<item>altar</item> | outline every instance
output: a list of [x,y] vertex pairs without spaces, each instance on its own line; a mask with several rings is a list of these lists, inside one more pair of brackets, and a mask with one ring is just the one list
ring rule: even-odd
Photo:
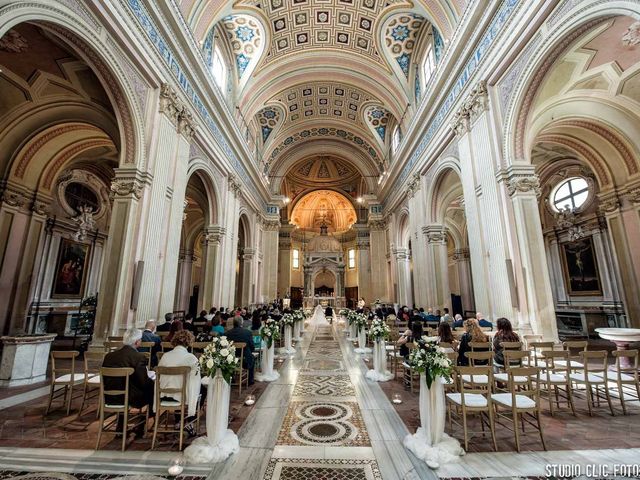
[[329,297],[313,296],[311,297],[304,297],[303,302],[305,308],[314,308],[318,305],[322,305],[323,307],[330,306],[335,309],[336,308],[344,308],[346,301],[345,297],[335,297],[331,296]]

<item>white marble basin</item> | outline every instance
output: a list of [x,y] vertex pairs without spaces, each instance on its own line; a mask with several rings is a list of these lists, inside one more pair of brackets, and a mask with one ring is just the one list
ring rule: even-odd
[[640,342],[640,329],[626,328],[597,328],[595,330],[601,338],[615,342],[628,343],[636,342]]

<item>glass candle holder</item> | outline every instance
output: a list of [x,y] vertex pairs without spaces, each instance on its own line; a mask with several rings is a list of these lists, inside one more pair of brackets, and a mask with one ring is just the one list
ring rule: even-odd
[[400,394],[398,393],[396,393],[392,395],[392,403],[397,404],[401,404],[402,402],[402,398]]
[[254,405],[256,400],[254,395],[250,394],[246,396],[244,404],[248,406]]
[[186,463],[183,456],[179,454],[179,456],[173,458],[170,462],[168,466],[168,474],[173,477],[180,475],[183,471]]

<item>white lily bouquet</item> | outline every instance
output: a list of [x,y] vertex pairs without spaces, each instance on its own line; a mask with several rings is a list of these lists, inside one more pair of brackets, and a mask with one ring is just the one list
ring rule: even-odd
[[390,334],[390,328],[385,321],[377,317],[372,321],[372,323],[369,332],[369,336],[376,340],[388,339]]
[[366,327],[368,322],[367,320],[367,316],[363,314],[361,314],[354,312],[353,315],[353,323],[355,323],[358,331],[362,330],[361,329]]
[[305,320],[305,316],[303,310],[301,309],[297,310],[295,310],[292,315],[293,315],[294,319],[294,322],[304,321]]
[[226,383],[230,383],[234,372],[240,359],[235,356],[236,348],[232,341],[227,340],[226,336],[213,338],[211,343],[205,347],[203,352],[199,359],[199,371],[202,376],[214,377],[219,368]]
[[287,313],[282,316],[281,321],[283,325],[287,326],[287,325],[291,326],[295,323],[295,319],[293,315],[289,313]]
[[269,317],[261,327],[260,326],[259,332],[261,339],[266,342],[267,348],[271,347],[274,341],[280,340],[280,324],[273,319]]
[[450,380],[453,367],[453,365],[443,348],[439,347],[435,342],[425,341],[418,341],[418,348],[413,349],[409,356],[408,362],[411,367],[419,373],[424,373],[427,386],[429,389],[435,379],[440,376],[446,380]]
[[348,310],[346,315],[349,325],[351,325],[355,322],[356,318],[358,315],[355,311],[351,310]]

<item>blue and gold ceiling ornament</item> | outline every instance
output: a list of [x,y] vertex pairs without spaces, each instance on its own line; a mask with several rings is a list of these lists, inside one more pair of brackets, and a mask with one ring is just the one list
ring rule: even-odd
[[223,18],[222,25],[229,41],[234,55],[238,78],[242,78],[251,63],[261,52],[263,37],[258,21],[247,15],[231,15]]
[[391,115],[391,113],[382,106],[375,105],[370,107],[366,111],[366,118],[369,125],[378,135],[383,143],[385,142],[387,129]]
[[277,107],[267,106],[258,112],[256,116],[263,142],[266,143],[272,132],[276,129],[282,118],[282,113]]
[[416,14],[402,13],[394,16],[387,22],[385,34],[385,44],[388,51],[391,56],[397,63],[400,69],[408,81],[412,59],[412,54],[415,48],[417,39],[422,28],[425,24],[425,19],[421,16]]

